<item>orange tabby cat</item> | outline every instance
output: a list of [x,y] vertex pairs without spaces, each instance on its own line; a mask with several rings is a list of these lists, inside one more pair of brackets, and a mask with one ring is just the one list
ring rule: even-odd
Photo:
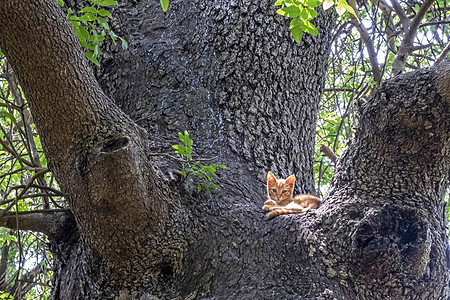
[[312,195],[306,194],[302,194],[292,197],[295,180],[295,175],[291,175],[286,179],[276,179],[274,175],[270,171],[268,172],[267,189],[269,199],[264,202],[263,209],[270,212],[267,214],[268,220],[278,215],[298,213],[304,213],[310,209],[314,209],[318,207],[320,203],[320,199]]

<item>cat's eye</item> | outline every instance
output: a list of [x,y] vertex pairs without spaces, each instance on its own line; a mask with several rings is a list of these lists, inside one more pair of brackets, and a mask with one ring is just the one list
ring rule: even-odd
[[275,189],[271,189],[272,194],[273,193],[277,193],[277,190]]
[[287,190],[283,190],[282,193],[283,194],[287,193]]

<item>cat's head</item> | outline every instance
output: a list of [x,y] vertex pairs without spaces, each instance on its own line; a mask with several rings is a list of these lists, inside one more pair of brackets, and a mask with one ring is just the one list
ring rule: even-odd
[[269,199],[273,200],[277,202],[280,202],[287,199],[291,199],[292,197],[295,181],[295,176],[294,174],[290,176],[286,179],[277,179],[269,170],[267,178],[267,190]]

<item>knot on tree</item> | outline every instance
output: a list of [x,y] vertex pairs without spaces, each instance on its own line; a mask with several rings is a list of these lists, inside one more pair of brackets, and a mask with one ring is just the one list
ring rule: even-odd
[[356,263],[359,267],[358,274],[362,274],[363,277],[382,279],[399,270],[409,270],[408,276],[419,278],[429,273],[429,267],[431,247],[431,235],[428,224],[423,221],[425,218],[419,216],[419,211],[415,209],[407,208],[390,204],[386,204],[380,209],[371,209],[359,223],[352,237],[352,254]]

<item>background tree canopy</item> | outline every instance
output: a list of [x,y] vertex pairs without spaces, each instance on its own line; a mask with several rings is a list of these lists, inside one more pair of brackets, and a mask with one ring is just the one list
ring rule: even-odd
[[[423,256],[428,257],[428,264],[413,270],[418,277],[404,283],[432,289],[427,280],[437,282],[429,300],[450,295],[440,284],[448,281],[448,270],[429,266],[430,257],[442,259],[448,251],[443,239],[436,251],[428,245],[444,233],[443,193],[448,187],[449,146],[444,133],[439,141],[422,139],[430,148],[404,143],[412,153],[405,162],[400,154],[387,158],[371,153],[355,135],[356,127],[372,148],[391,153],[389,135],[424,127],[437,137],[448,122],[448,105],[420,100],[424,92],[404,96],[405,101],[417,97],[418,101],[410,105],[429,109],[423,119],[420,110],[414,111],[417,120],[404,113],[399,95],[388,98],[392,90],[415,89],[414,80],[427,72],[427,67],[444,65],[449,49],[449,7],[446,1],[335,1],[336,12],[352,11],[338,18],[329,1],[277,1],[276,6],[266,1],[229,1],[225,4],[197,1],[187,4],[180,1],[162,2],[165,13],[155,3],[149,8],[139,1],[114,2],[106,1],[57,1],[62,6],[31,13],[13,1],[0,10],[0,20],[17,6],[25,21],[33,14],[50,20],[56,10],[64,12],[75,30],[69,31],[59,23],[49,24],[63,41],[55,49],[57,77],[77,77],[66,64],[89,74],[80,83],[85,86],[85,92],[74,92],[77,98],[92,98],[93,113],[80,102],[67,102],[68,118],[51,118],[60,103],[30,104],[26,97],[43,97],[29,89],[46,90],[48,85],[32,88],[39,83],[39,75],[31,74],[36,80],[27,79],[26,59],[15,54],[6,21],[0,21],[0,65],[0,168],[1,190],[0,209],[0,281],[1,299],[30,299],[65,298],[71,278],[83,273],[81,280],[105,292],[80,293],[79,297],[135,297],[147,294],[184,299],[219,297],[229,298],[252,294],[225,272],[219,276],[231,284],[221,289],[214,285],[220,282],[197,256],[187,255],[195,247],[199,257],[211,258],[212,265],[233,255],[234,240],[224,251],[221,244],[185,240],[179,236],[215,237],[212,223],[244,238],[257,227],[262,237],[284,229],[283,223],[254,223],[265,221],[262,213],[246,213],[262,205],[265,199],[264,173],[271,169],[285,176],[295,171],[301,182],[298,190],[331,199],[325,204],[341,205],[358,224],[341,221],[351,227],[354,247],[391,248],[378,235],[392,230],[383,215],[402,220],[396,226],[404,229],[403,234],[386,234],[398,248],[416,243],[427,253],[409,248],[404,250],[417,265]],[[435,186],[436,194],[416,192],[431,199],[436,225],[429,225],[410,207],[397,207],[374,196],[376,185],[367,184],[367,199],[356,193],[347,194],[363,203],[375,202],[381,213],[348,206],[340,188],[355,178],[358,171],[346,170],[360,163],[348,157],[361,150],[358,156],[390,169],[400,168],[419,177],[421,171],[410,167],[417,157],[436,150],[441,143],[442,170],[425,174]],[[136,217],[137,229],[124,224],[123,236],[129,237],[137,232],[150,231],[157,237],[159,228],[176,228],[173,232],[166,229],[167,238],[157,239],[156,253],[141,251],[156,262],[142,263],[142,267],[159,269],[144,285],[118,284],[127,267],[115,263],[127,248],[127,244],[109,247],[104,240],[96,240],[99,231],[91,234],[89,219],[109,220],[111,227],[104,232],[118,231],[114,221],[149,208],[146,202],[139,208],[129,208],[128,202],[143,195],[149,198],[178,199],[150,205],[151,216],[159,215],[155,223],[148,223],[145,215]],[[291,275],[283,275],[282,297],[361,297],[399,296],[377,277],[377,285],[367,284],[367,291],[385,288],[386,292],[367,293],[343,281],[359,283],[374,279],[358,277],[367,273],[390,277],[373,266],[351,271],[344,268],[337,270],[330,254],[321,275],[330,279],[325,288],[306,294],[299,288],[289,288]],[[180,143],[177,132],[188,131],[193,142],[186,139],[183,145],[193,147],[202,158],[217,158],[194,169],[170,158],[166,154],[188,161],[193,158],[170,147]],[[104,172],[96,173],[96,162],[108,164],[107,154],[146,138],[130,151],[138,156],[117,169],[102,168]],[[314,221],[315,215],[308,215],[308,222],[291,227],[304,233],[300,237],[325,249],[308,230],[327,235]],[[215,188],[214,184],[202,185],[194,178],[189,183],[183,170],[198,172],[205,180],[218,174],[221,188],[217,193],[208,194],[200,187]],[[83,158],[66,159],[68,165],[75,165],[81,176],[60,181],[69,168],[51,155],[68,152],[81,153]],[[371,259],[382,267],[390,263],[406,270],[411,263],[396,258],[396,251],[387,258],[381,254]],[[39,53],[33,65],[47,76],[53,70],[42,67],[53,53],[44,49],[30,49]],[[80,185],[93,181],[86,185],[93,206],[77,202],[78,190],[67,185]],[[253,270],[256,278],[248,282],[265,281],[258,289],[274,292],[270,275]],[[98,261],[98,268],[79,272],[72,253],[80,253],[90,267]],[[59,49],[76,42],[75,34],[90,64],[69,46],[65,57]],[[155,157],[155,175],[142,166],[151,153],[166,153]],[[154,242],[137,236],[133,249],[150,247]],[[47,140],[42,147],[41,137],[62,136],[74,130],[54,146]],[[79,83],[71,83],[61,89],[64,96],[80,89]],[[344,161],[336,183],[332,183],[338,156]],[[267,257],[271,243],[244,245],[263,248],[260,257]],[[292,268],[269,257],[268,268]],[[113,211],[119,206],[124,211],[110,217],[98,212],[103,209]],[[314,246],[301,246],[305,257],[314,257]],[[396,189],[380,179],[379,184],[391,188],[394,196],[376,192],[387,198],[396,196]],[[135,178],[143,178],[158,188],[143,189],[143,182]],[[111,204],[116,192],[125,200],[116,206]],[[385,128],[381,134],[368,128],[370,123]],[[72,116],[79,129],[65,129]],[[196,214],[220,216],[209,222]],[[92,280],[106,275],[112,282],[106,283]],[[200,280],[187,277],[187,272],[202,274]],[[49,114],[33,115],[43,107],[48,107]],[[115,112],[118,106],[122,112],[104,118],[102,113]],[[410,190],[399,199],[414,199]],[[86,147],[70,141],[75,139],[85,141]],[[48,128],[62,127],[54,136]],[[394,174],[391,179],[401,185],[403,181]],[[382,229],[372,229],[373,223],[384,224]],[[89,122],[73,115],[86,114]],[[330,214],[347,215],[329,208]],[[208,69],[213,59],[221,63]],[[26,42],[30,32],[21,31]],[[394,86],[395,80],[410,82]],[[370,178],[376,171],[364,170]],[[297,133],[297,126],[309,134]],[[437,280],[434,272],[445,274]],[[185,208],[179,198],[190,203]],[[386,117],[397,113],[392,122]],[[265,89],[258,95],[258,84]],[[413,288],[405,287],[404,296]],[[99,128],[91,131],[82,126]],[[267,101],[267,107],[256,106]],[[240,216],[250,219],[242,223]],[[287,103],[299,98],[299,103]],[[434,167],[434,155],[429,160]]]

